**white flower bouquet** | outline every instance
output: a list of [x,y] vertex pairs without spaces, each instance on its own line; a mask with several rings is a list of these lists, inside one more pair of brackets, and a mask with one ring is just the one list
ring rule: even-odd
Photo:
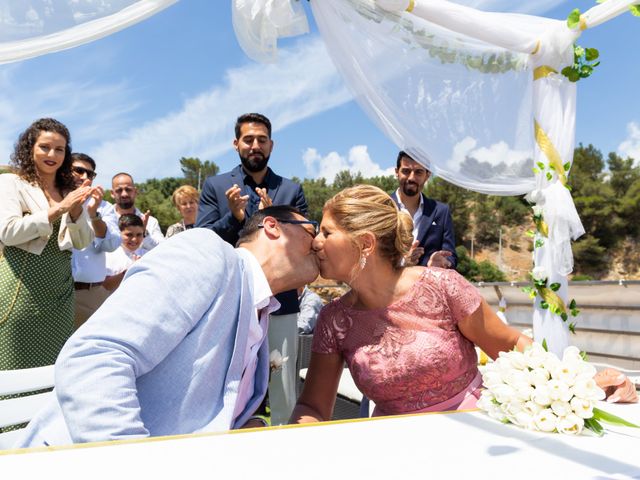
[[639,428],[640,427],[595,407],[596,402],[605,398],[605,392],[598,387],[593,377],[596,373],[596,369],[584,359],[578,348],[571,346],[565,349],[562,360],[538,343],[534,343],[523,352],[513,351],[500,353],[496,361],[481,367],[481,371],[485,388],[478,402],[478,407],[487,412],[489,416],[504,423],[512,423],[526,429],[547,432],[554,432],[578,435],[586,429],[602,436],[604,430],[600,422]]

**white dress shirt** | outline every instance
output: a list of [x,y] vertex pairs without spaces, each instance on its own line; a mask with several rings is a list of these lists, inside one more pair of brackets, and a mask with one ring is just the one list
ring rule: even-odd
[[120,246],[121,238],[117,223],[117,219],[113,212],[112,205],[103,200],[97,210],[107,227],[107,230],[104,238],[95,237],[89,246],[81,250],[73,249],[72,254],[72,270],[74,281],[86,283],[98,283],[104,281],[106,274],[106,252],[113,252]]
[[[424,200],[423,195],[419,193],[420,202],[418,207],[415,213],[412,217],[413,221],[413,236],[414,242],[417,238],[418,233],[421,223],[426,219],[423,215],[424,204]],[[405,212],[411,215],[408,209],[403,205],[401,197],[399,188],[396,191],[396,196],[398,200],[400,210]]]
[[241,258],[245,261],[248,268],[253,295],[256,315],[251,317],[249,325],[249,331],[243,372],[238,391],[238,397],[234,413],[234,422],[245,409],[247,404],[254,392],[255,375],[258,359],[258,351],[267,337],[270,313],[279,309],[281,305],[273,296],[267,280],[259,263],[251,252],[241,247],[235,250]]

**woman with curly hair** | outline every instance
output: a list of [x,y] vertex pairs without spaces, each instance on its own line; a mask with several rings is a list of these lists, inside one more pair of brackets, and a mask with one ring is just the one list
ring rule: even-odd
[[0,320],[0,370],[31,368],[54,363],[61,348],[73,330],[74,306],[74,288],[71,270],[71,248],[83,249],[91,242],[93,233],[83,204],[93,191],[88,181],[76,190],[71,173],[71,148],[69,131],[62,123],[50,118],[36,120],[20,135],[11,158],[13,172],[0,175]]

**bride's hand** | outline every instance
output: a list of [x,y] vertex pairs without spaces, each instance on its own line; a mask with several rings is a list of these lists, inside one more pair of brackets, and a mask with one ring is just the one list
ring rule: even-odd
[[638,397],[635,386],[629,378],[616,369],[610,368],[606,368],[595,375],[594,379],[599,387],[605,391],[607,402],[614,403],[614,402],[623,403],[638,403]]

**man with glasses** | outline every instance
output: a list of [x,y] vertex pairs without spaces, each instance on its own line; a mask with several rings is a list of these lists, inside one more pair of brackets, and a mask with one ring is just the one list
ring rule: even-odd
[[141,248],[148,252],[165,239],[160,228],[158,220],[154,217],[150,215],[149,209],[143,214],[139,209],[135,207],[135,203],[137,192],[132,176],[128,173],[120,172],[113,177],[111,194],[115,202],[114,211],[118,220],[122,214],[134,214],[142,218],[145,229],[145,236]]
[[[246,220],[259,210],[270,205],[291,205],[304,214],[308,211],[307,203],[300,185],[273,172],[268,164],[274,145],[270,120],[262,114],[250,113],[240,116],[236,121],[233,145],[239,156],[241,163],[230,172],[206,178],[200,198],[196,227],[210,228],[231,245],[235,245]],[[286,424],[297,400],[295,388],[298,374],[296,370],[297,348],[297,320],[299,309],[296,289],[277,295],[282,308],[274,314],[270,323],[269,340],[271,350],[277,350],[286,360],[278,371],[274,372],[269,390],[272,424]]]
[[[218,431],[265,425],[264,420],[254,416],[267,392],[270,368],[267,334],[271,312],[280,307],[273,294],[299,287],[314,280],[318,274],[318,260],[312,247],[316,227],[291,206],[271,206],[259,211],[247,221],[235,249],[208,229],[196,228],[188,230],[160,245],[130,267],[121,285],[92,317],[67,341],[56,362],[56,393],[42,411],[32,419],[16,447],[29,447]],[[142,314],[136,305],[145,305]]]
[[[76,329],[84,323],[100,306],[111,293],[102,286],[106,276],[106,253],[116,250],[120,244],[120,234],[117,224],[117,220],[113,214],[112,205],[103,199],[104,191],[102,186],[94,188],[92,196],[88,199],[85,207],[89,216],[95,235],[94,239],[89,246],[81,250],[73,249],[72,254],[72,273],[74,278],[75,294],[75,317],[74,321]],[[88,155],[81,153],[73,153],[71,170],[76,187],[80,187],[86,179],[93,181],[96,175],[95,169],[96,165],[94,160]]]

